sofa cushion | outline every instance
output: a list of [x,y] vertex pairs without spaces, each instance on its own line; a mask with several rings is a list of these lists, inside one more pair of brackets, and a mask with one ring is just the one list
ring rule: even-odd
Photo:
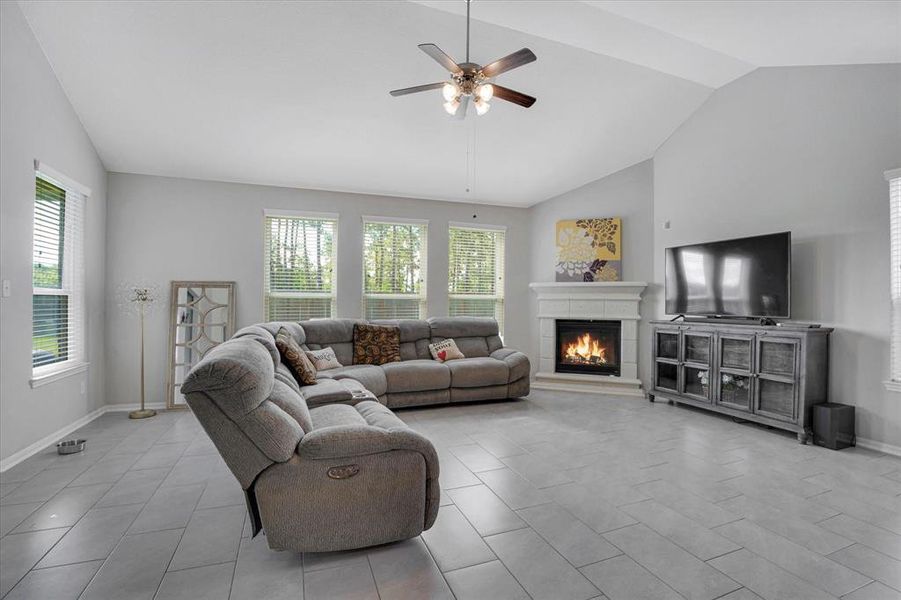
[[397,319],[393,320],[374,320],[369,323],[381,325],[396,325],[400,331],[400,352],[401,360],[425,359],[429,358],[428,346],[431,341],[431,330],[428,321],[415,319]]
[[387,381],[384,370],[381,367],[372,365],[351,365],[337,368],[320,371],[317,374],[318,377],[339,380],[352,379],[358,381],[368,390],[376,396],[383,396],[387,391]]
[[353,402],[353,395],[350,389],[334,379],[320,378],[315,385],[302,387],[301,389],[302,395],[307,404],[310,409],[326,404],[343,403]]
[[387,389],[388,393],[446,389],[450,387],[451,379],[447,365],[431,360],[417,359],[382,365],[387,381]]
[[308,349],[315,350],[330,347],[334,350],[338,361],[343,365],[353,364],[353,327],[355,323],[362,323],[366,322],[358,319],[322,319],[320,320],[309,320],[299,322],[305,331],[306,345]]
[[367,425],[366,421],[354,406],[343,404],[335,404],[318,407],[310,411],[314,431],[328,427],[347,426],[356,426]]
[[283,382],[276,380],[273,385],[272,391],[269,397],[270,401],[283,410],[296,420],[306,434],[312,429],[312,424],[309,411],[307,405],[298,392],[291,388]]
[[506,384],[508,379],[509,369],[504,361],[488,357],[467,358],[451,361],[445,363],[451,373],[451,386],[455,388],[462,388],[479,387]]
[[303,385],[311,385],[316,383],[316,369],[301,347],[286,328],[280,328],[276,336],[275,341],[281,357],[281,361],[287,365],[298,382]]
[[354,325],[353,349],[354,351],[353,364],[381,365],[387,363],[400,361],[400,328],[395,325],[378,325],[358,323]]
[[482,337],[497,336],[499,332],[497,321],[493,318],[483,317],[437,317],[428,319],[431,329],[431,336],[443,338]]

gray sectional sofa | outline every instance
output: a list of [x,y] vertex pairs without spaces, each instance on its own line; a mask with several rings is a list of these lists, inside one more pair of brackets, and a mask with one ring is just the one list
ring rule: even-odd
[[[438,458],[432,443],[397,418],[388,407],[395,407],[523,396],[529,392],[529,361],[522,353],[503,347],[494,320],[469,318],[445,318],[426,321],[391,321],[400,328],[401,361],[378,366],[352,365],[354,320],[321,320],[296,323],[266,323],[241,329],[233,338],[211,350],[190,372],[181,388],[188,403],[246,493],[254,535],[264,528],[270,548],[309,552],[345,550],[412,538],[433,525],[439,505]],[[315,385],[300,386],[283,362],[274,340],[279,328],[286,327],[303,347],[313,350],[332,346],[342,367],[319,372]],[[467,358],[440,363],[431,359],[428,344],[452,337]]]

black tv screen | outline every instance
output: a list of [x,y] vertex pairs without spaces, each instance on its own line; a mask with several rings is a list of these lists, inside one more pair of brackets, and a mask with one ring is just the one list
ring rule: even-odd
[[717,316],[767,317],[790,318],[791,238],[790,232],[772,234],[669,248],[666,252],[665,297],[667,314]]

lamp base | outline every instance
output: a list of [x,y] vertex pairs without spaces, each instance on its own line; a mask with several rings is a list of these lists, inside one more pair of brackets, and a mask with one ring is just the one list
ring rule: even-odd
[[130,419],[142,419],[151,417],[156,415],[158,411],[151,409],[140,409],[138,410],[130,411],[128,415]]

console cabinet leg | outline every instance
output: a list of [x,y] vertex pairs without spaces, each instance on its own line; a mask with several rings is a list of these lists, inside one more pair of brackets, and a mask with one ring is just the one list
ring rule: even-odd
[[797,438],[799,443],[803,445],[806,445],[809,439],[809,433],[806,431],[802,431],[797,433]]
[[654,395],[649,393],[648,396],[649,403],[650,402],[655,402],[655,397]]

